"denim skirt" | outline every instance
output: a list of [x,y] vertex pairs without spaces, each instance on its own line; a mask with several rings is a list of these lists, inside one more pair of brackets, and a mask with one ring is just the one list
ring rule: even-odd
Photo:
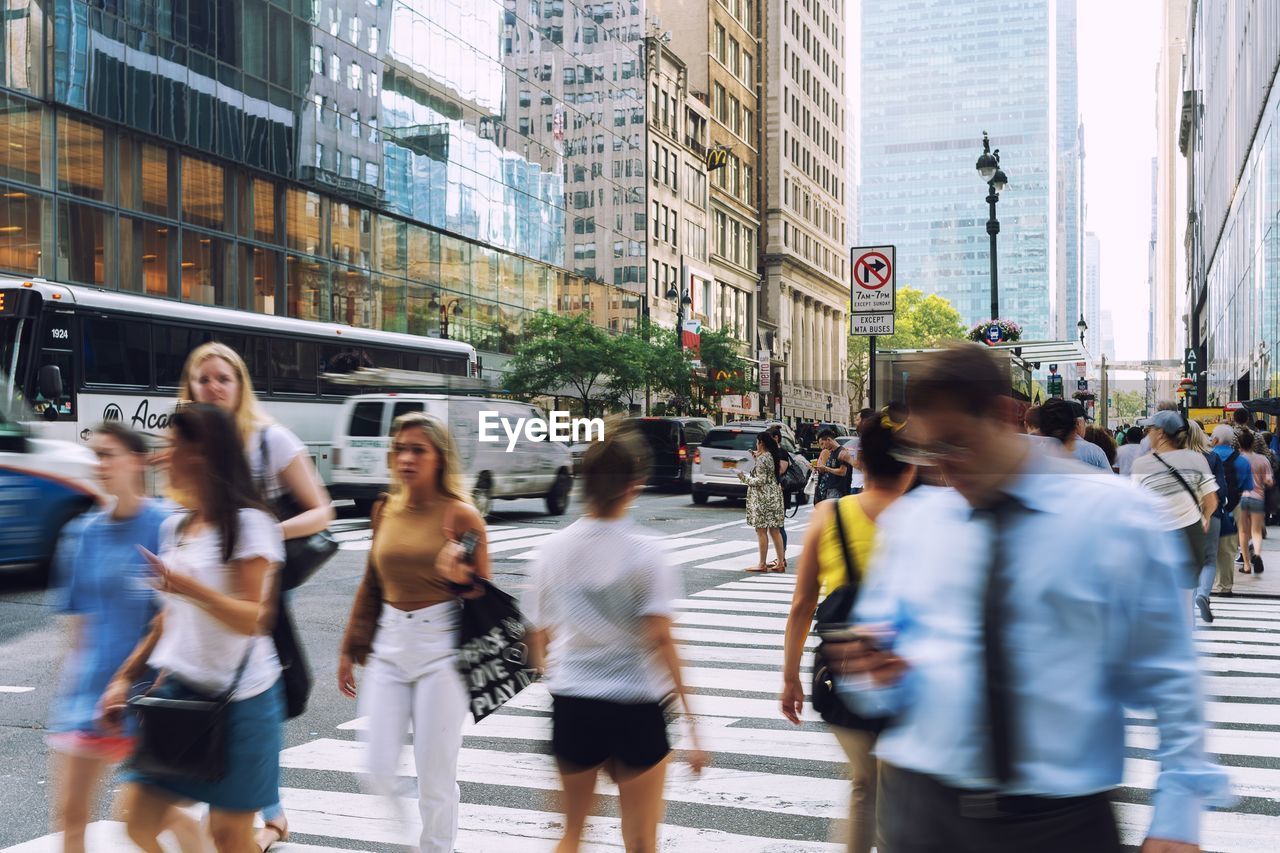
[[[227,772],[220,781],[210,782],[176,776],[151,776],[126,767],[122,780],[158,789],[182,800],[206,803],[212,808],[230,811],[256,811],[279,802],[279,754],[282,748],[282,729],[284,717],[283,686],[278,679],[269,689],[260,694],[228,705],[227,730]],[[156,694],[168,698],[193,698],[197,695],[170,678],[156,690]]]

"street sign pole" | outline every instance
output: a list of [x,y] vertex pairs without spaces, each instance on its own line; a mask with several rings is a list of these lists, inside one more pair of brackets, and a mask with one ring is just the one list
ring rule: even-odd
[[876,366],[875,362],[876,358],[876,335],[869,336],[869,382],[868,395],[870,408],[876,409]]
[[895,331],[896,293],[896,249],[893,245],[892,246],[854,247],[851,251],[850,314],[850,334],[868,337],[869,364],[868,397],[872,408],[877,407],[876,374],[877,336],[893,335]]

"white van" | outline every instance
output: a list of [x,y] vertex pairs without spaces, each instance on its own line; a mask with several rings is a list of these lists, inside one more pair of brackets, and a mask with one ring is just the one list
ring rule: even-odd
[[478,441],[480,412],[493,412],[512,422],[524,418],[546,419],[546,414],[535,406],[515,401],[464,396],[388,392],[350,396],[340,408],[332,442],[332,482],[328,489],[333,499],[353,499],[362,513],[366,513],[373,500],[389,487],[388,451],[390,426],[397,417],[409,412],[424,412],[446,423],[462,460],[465,483],[478,510],[487,517],[495,499],[544,497],[550,515],[563,515],[568,509],[572,487],[572,462],[568,446],[550,441],[532,441],[522,435],[509,453],[507,437],[499,428],[500,442]]

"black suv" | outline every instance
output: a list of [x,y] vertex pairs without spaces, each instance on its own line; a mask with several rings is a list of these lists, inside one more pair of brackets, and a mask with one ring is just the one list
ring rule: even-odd
[[694,452],[701,444],[706,434],[714,425],[710,419],[698,417],[640,417],[628,419],[627,423],[637,428],[647,440],[653,457],[652,466],[648,482],[650,485],[688,487],[691,481],[691,462]]

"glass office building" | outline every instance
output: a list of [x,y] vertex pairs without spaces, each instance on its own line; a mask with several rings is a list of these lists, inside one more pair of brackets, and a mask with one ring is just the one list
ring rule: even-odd
[[1074,5],[1045,0],[1008,0],[999,4],[975,0],[864,0],[862,7],[862,57],[859,213],[860,245],[896,245],[899,283],[946,296],[969,323],[989,318],[990,278],[986,188],[975,169],[983,132],[988,131],[1010,181],[997,206],[1000,229],[998,259],[1000,314],[1023,324],[1025,340],[1055,339],[1067,309],[1068,275],[1078,268],[1077,230],[1068,234],[1067,224],[1079,207],[1078,159],[1065,150],[1078,124],[1075,80],[1062,77],[1075,74]]
[[520,338],[524,318],[533,310],[589,311],[595,323],[625,329],[639,316],[639,298],[619,285],[644,278],[642,3],[590,4],[556,0],[7,0],[0,46],[0,133],[8,142],[0,156],[0,271],[228,307],[472,341],[482,352],[509,353]]
[[1227,15],[1214,4],[1194,4],[1190,17],[1188,54],[1184,69],[1184,90],[1180,145],[1188,160],[1188,339],[1206,370],[1198,390],[1203,405],[1215,405],[1280,394],[1280,92],[1280,3],[1257,2],[1247,4],[1249,14]]

